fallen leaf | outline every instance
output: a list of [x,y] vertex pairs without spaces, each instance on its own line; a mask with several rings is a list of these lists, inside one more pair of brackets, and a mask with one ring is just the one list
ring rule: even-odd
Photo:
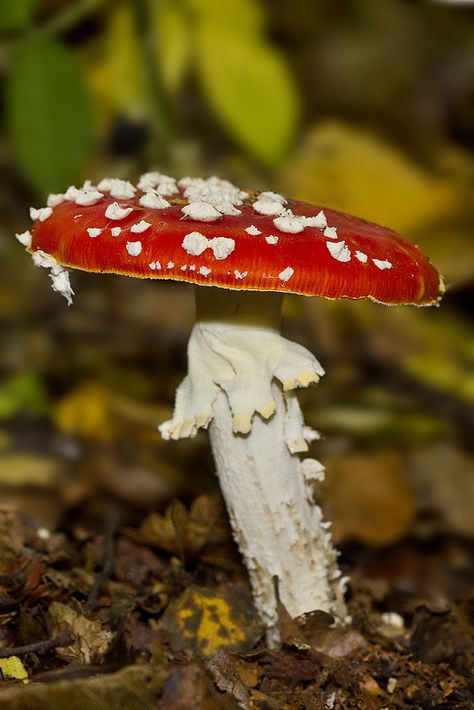
[[472,503],[474,499],[474,462],[470,457],[456,446],[448,441],[438,441],[417,449],[409,457],[408,464],[410,471],[410,479],[413,483],[420,507],[425,510],[436,511],[445,524],[452,532],[472,537],[474,533],[474,518],[472,508]]
[[326,469],[325,507],[328,519],[333,521],[333,536],[336,543],[351,539],[355,539],[371,545],[387,545],[396,541],[406,534],[414,518],[414,503],[411,492],[404,478],[401,459],[396,453],[383,453],[367,455],[357,454],[331,456],[325,461]]
[[60,431],[66,434],[107,442],[114,438],[116,432],[116,427],[112,419],[110,411],[110,403],[111,395],[106,388],[99,384],[91,382],[83,384],[60,400],[56,405],[54,413],[55,424]]
[[171,645],[175,651],[191,650],[204,657],[211,657],[220,649],[239,651],[251,648],[261,636],[262,627],[254,608],[250,592],[243,584],[227,584],[218,588],[190,587],[176,600],[172,601],[165,611],[162,622],[162,626]]
[[31,486],[45,488],[52,486],[57,481],[58,467],[57,462],[52,459],[36,456],[24,453],[13,453],[0,456],[0,485],[11,487]]
[[377,223],[390,225],[395,229],[408,234],[424,223],[439,219],[448,213],[456,213],[458,201],[462,189],[455,180],[443,177],[438,178],[423,169],[398,149],[389,145],[374,134],[342,122],[326,121],[311,128],[295,158],[286,164],[282,182],[286,192],[296,198],[313,202],[338,210],[362,216]]
[[164,515],[152,513],[144,520],[137,534],[129,530],[129,534],[134,536],[138,542],[151,544],[183,559],[201,558],[206,563],[232,570],[239,566],[239,562],[234,553],[235,549],[231,542],[231,535],[226,513],[220,494],[198,496],[193,502],[190,511],[178,500],[174,500],[167,508]]
[[74,639],[70,646],[58,648],[57,653],[70,662],[91,663],[102,658],[106,652],[114,635],[104,627],[99,620],[91,620],[68,605],[58,602],[54,602],[49,606],[48,613],[52,623],[52,630],[55,634],[65,630],[69,632]]
[[207,662],[207,667],[213,677],[215,683],[221,692],[225,692],[234,697],[240,707],[245,709],[251,707],[249,690],[245,681],[242,677],[241,672],[237,666],[237,659],[233,658],[224,650],[220,650]]
[[11,656],[7,658],[0,659],[0,673],[4,680],[21,680],[26,684],[28,681],[28,674],[21,660],[16,656]]
[[169,670],[169,675],[164,684],[162,694],[155,707],[159,710],[188,710],[192,708],[207,710],[223,710],[227,708],[231,710],[233,706],[227,703],[226,699],[218,694],[207,676],[203,667],[197,663],[173,665]]
[[163,684],[165,673],[149,665],[134,665],[126,667],[115,673],[103,674],[93,677],[83,677],[39,683],[31,683],[26,687],[14,687],[3,689],[0,694],[0,710],[36,710],[40,708],[76,710],[101,710],[107,708],[123,708],[127,710],[140,710],[156,707],[157,697]]

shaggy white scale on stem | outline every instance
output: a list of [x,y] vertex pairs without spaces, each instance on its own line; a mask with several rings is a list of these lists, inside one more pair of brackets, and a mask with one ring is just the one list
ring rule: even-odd
[[281,599],[293,617],[317,609],[330,612],[340,619],[346,615],[343,595],[345,583],[337,566],[337,556],[320,509],[312,499],[312,487],[315,477],[321,479],[323,468],[310,458],[302,462],[297,453],[305,452],[315,435],[305,424],[293,389],[317,382],[324,371],[314,356],[303,347],[279,336],[281,295],[197,288],[197,322],[193,329],[188,346],[188,373],[178,389],[173,419],[160,426],[164,439],[177,439],[196,435],[198,428],[208,428],[219,481],[228,510],[234,535],[247,566],[257,608],[267,628],[267,638],[273,644],[278,641],[276,602],[272,577],[278,576]]

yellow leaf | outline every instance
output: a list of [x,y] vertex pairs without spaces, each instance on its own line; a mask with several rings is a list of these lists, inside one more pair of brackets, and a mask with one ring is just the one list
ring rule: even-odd
[[54,414],[55,423],[59,430],[69,435],[74,435],[101,441],[109,441],[113,438],[115,429],[110,412],[110,395],[106,389],[97,383],[86,383],[65,397],[57,404]]
[[300,109],[298,93],[285,59],[261,32],[234,24],[233,16],[229,14],[225,21],[221,14],[203,16],[196,28],[196,61],[199,77],[209,104],[230,134],[249,152],[268,166],[275,166],[286,156],[294,136],[299,119]]
[[456,209],[459,198],[459,187],[453,179],[435,177],[413,162],[399,150],[391,146],[373,134],[338,122],[326,122],[317,125],[310,131],[297,154],[285,169],[281,179],[286,192],[298,198],[357,215],[388,226],[408,234],[425,222],[431,222]]
[[57,464],[54,460],[22,453],[15,453],[0,456],[0,485],[5,486],[24,486],[47,487],[51,486],[56,481],[57,475]]
[[191,43],[188,24],[182,8],[175,0],[163,0],[160,2],[151,4],[152,19],[156,41],[154,45],[158,68],[165,86],[169,89],[175,91],[180,88],[190,59]]
[[251,648],[261,635],[261,626],[253,606],[249,590],[242,585],[227,585],[220,588],[189,587],[180,598],[169,605],[163,619],[163,625],[175,650],[192,650],[206,657],[211,657],[220,649],[224,648],[230,651],[237,651]]
[[145,73],[142,58],[142,54],[136,29],[133,8],[129,2],[120,2],[113,5],[113,10],[108,21],[105,39],[105,55],[103,69],[103,89],[108,100],[117,111],[136,118],[140,118],[147,113],[147,95]]
[[28,681],[28,674],[21,660],[15,656],[11,656],[6,658],[0,659],[0,670],[1,674],[5,680],[21,680],[26,684]]

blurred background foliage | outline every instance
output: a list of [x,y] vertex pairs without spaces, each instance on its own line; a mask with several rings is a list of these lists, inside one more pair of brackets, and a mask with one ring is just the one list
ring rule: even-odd
[[[73,273],[76,301],[71,310],[51,291],[45,275],[31,265],[12,234],[28,229],[28,206],[44,204],[46,193],[107,175],[133,179],[151,168],[177,176],[218,173],[246,187],[282,190],[295,197],[363,216],[399,230],[423,249],[447,279],[448,293],[438,309],[390,308],[359,302],[337,302],[288,297],[284,333],[313,349],[329,372],[319,388],[301,394],[308,422],[326,432],[314,453],[327,463],[330,477],[322,494],[335,524],[337,543],[354,540],[373,545],[391,544],[412,531],[472,535],[474,359],[472,325],[473,275],[474,11],[471,7],[425,1],[235,0],[1,0],[0,7],[0,260],[0,484],[5,500],[16,501],[45,525],[55,527],[64,511],[100,487],[141,507],[164,507],[176,495],[191,497],[215,486],[205,436],[171,446],[161,441],[154,427],[167,416],[185,365],[185,343],[194,318],[190,287]],[[76,477],[46,496],[28,496],[20,486],[58,481],[58,462]]]

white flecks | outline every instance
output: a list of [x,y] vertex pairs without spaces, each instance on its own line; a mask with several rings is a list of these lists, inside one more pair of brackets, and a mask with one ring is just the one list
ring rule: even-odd
[[327,221],[325,213],[321,210],[318,214],[312,217],[306,217],[306,226],[309,227],[319,228],[323,228],[327,226]]
[[198,202],[203,202],[215,208],[219,213],[227,215],[239,215],[241,211],[237,209],[249,195],[237,187],[227,180],[223,180],[215,176],[213,176],[207,179],[186,177],[179,181],[179,185],[183,191],[184,196],[189,203]]
[[379,269],[383,270],[392,268],[392,264],[390,261],[386,260],[381,260],[373,258],[372,261]]
[[29,230],[24,232],[15,234],[15,236],[20,243],[27,248],[31,247],[32,240],[32,236]]
[[254,225],[248,226],[245,230],[248,234],[252,236],[256,236],[261,234],[261,231]]
[[183,249],[188,253],[197,256],[203,253],[209,246],[209,241],[204,235],[197,231],[193,231],[185,236],[183,240],[182,245]]
[[235,242],[233,239],[222,237],[216,237],[208,240],[204,235],[199,232],[195,231],[186,235],[183,240],[182,245],[183,249],[188,253],[195,256],[201,255],[206,249],[210,248],[213,252],[215,258],[219,260],[225,259],[235,248]]
[[203,266],[201,266],[198,271],[200,274],[206,277],[211,273],[211,269],[207,267]]
[[50,255],[41,250],[38,250],[32,254],[33,263],[37,266],[50,269],[50,276],[52,283],[52,289],[65,297],[69,306],[72,304],[72,297],[74,293],[69,280],[69,272],[63,267]]
[[104,196],[101,192],[94,190],[81,190],[75,198],[74,201],[77,205],[84,206],[90,206],[95,204]]
[[389,694],[393,694],[396,688],[398,682],[397,678],[393,677],[389,677],[387,681],[386,687]]
[[270,191],[261,192],[258,199],[268,200],[273,201],[279,203],[283,205],[287,203],[287,199],[280,194]]
[[29,213],[30,217],[33,221],[38,220],[41,222],[43,222],[51,216],[52,212],[52,207],[46,207],[37,209],[31,206]]
[[286,282],[291,278],[294,273],[294,269],[290,267],[286,267],[283,271],[280,272],[278,276],[281,281]]
[[73,186],[69,186],[64,194],[64,199],[70,201],[74,201],[79,194],[80,194],[81,190],[72,185]]
[[229,238],[221,237],[217,237],[209,240],[209,247],[212,249],[214,256],[217,260],[221,260],[226,258],[232,253],[235,248],[235,240]]
[[172,269],[174,267],[174,263],[173,261],[169,261],[167,264],[167,268],[170,269]]
[[115,198],[120,199],[131,199],[134,197],[136,190],[135,186],[128,181],[116,179],[110,191],[110,195]]
[[113,237],[117,237],[121,234],[122,230],[122,228],[120,227],[114,227],[112,228],[111,229],[111,234]]
[[186,271],[187,267],[187,265],[182,265],[180,268],[183,272]]
[[102,233],[102,229],[98,228],[88,228],[87,230],[89,237],[94,238],[95,238],[101,234]]
[[383,623],[401,630],[405,629],[405,625],[404,619],[401,615],[396,612],[386,612],[381,614],[381,616]]
[[306,225],[306,218],[301,216],[296,216],[289,210],[285,210],[282,214],[273,220],[273,223],[280,231],[288,233],[299,233],[303,231]]
[[48,529],[44,527],[39,527],[41,528],[37,528],[36,533],[37,537],[44,541],[48,541],[51,537],[51,533]]
[[127,217],[133,210],[131,207],[127,208],[123,208],[116,202],[112,202],[114,203],[109,204],[105,212],[105,216],[109,219],[114,220],[121,220]]
[[144,207],[151,209],[164,209],[171,206],[170,204],[165,198],[153,191],[149,191],[142,195],[139,199],[139,204]]
[[188,176],[184,176],[186,177],[181,178],[177,183],[179,187],[180,188],[184,190],[190,186],[193,182],[199,179],[200,178],[195,178]]
[[69,306],[72,304],[72,296],[75,294],[71,286],[69,278],[69,272],[65,269],[63,267],[59,267],[58,271],[52,270],[50,276],[52,283],[52,289],[65,297]]
[[36,250],[32,255],[32,259],[34,264],[39,267],[48,268],[54,268],[59,267],[58,263],[52,256],[41,250]]
[[263,199],[260,195],[260,197],[257,201],[253,203],[252,208],[258,213],[267,216],[275,216],[280,214],[284,210],[283,205],[279,202],[274,200],[268,199]]
[[103,178],[99,183],[97,187],[98,187],[99,190],[106,192],[110,192],[114,185],[114,180],[115,182],[116,178]]
[[109,192],[111,196],[117,199],[132,199],[134,196],[137,188],[128,181],[116,178],[105,178],[98,184],[98,189]]
[[358,250],[355,253],[356,258],[360,261],[360,262],[365,263],[368,261],[368,257],[365,253]]
[[170,196],[179,192],[175,179],[169,176],[168,176],[155,171],[143,174],[140,178],[138,184],[138,188],[146,192],[153,190],[158,194],[166,196]]
[[217,204],[216,208],[221,214],[229,216],[237,216],[241,214],[241,210],[234,206],[231,202],[223,200]]
[[248,272],[247,271],[241,272],[237,270],[234,270],[234,274],[236,279],[244,279],[248,274]]
[[149,268],[152,270],[161,270],[161,263],[158,261],[154,261],[149,264]]
[[142,233],[149,229],[152,225],[148,222],[144,220],[141,220],[141,221],[131,226],[130,231],[133,233]]
[[266,237],[265,240],[268,244],[274,245],[278,243],[279,237],[274,235],[270,235]]
[[195,271],[196,267],[195,264],[193,264],[189,266],[189,270],[191,271]]
[[323,234],[327,237],[332,239],[336,239],[338,238],[337,229],[336,227],[326,227],[324,230]]
[[79,219],[83,217],[83,216],[82,212],[81,214],[78,214],[74,215],[74,220],[75,220]]
[[48,195],[47,202],[47,206],[53,208],[65,201],[65,195],[61,193],[52,193]]
[[333,258],[341,262],[349,262],[351,259],[351,253],[344,240],[339,242],[326,242],[327,248]]
[[222,217],[221,213],[212,205],[210,203],[201,201],[196,201],[190,203],[182,208],[182,212],[187,218],[199,221],[210,222],[218,220]]
[[126,249],[129,255],[135,257],[139,255],[141,253],[142,249],[142,245],[141,241],[137,241],[131,242],[130,241],[126,243]]
[[253,204],[253,209],[258,213],[267,216],[277,216],[286,212],[284,205],[287,201],[283,196],[277,193],[269,191],[261,193]]

